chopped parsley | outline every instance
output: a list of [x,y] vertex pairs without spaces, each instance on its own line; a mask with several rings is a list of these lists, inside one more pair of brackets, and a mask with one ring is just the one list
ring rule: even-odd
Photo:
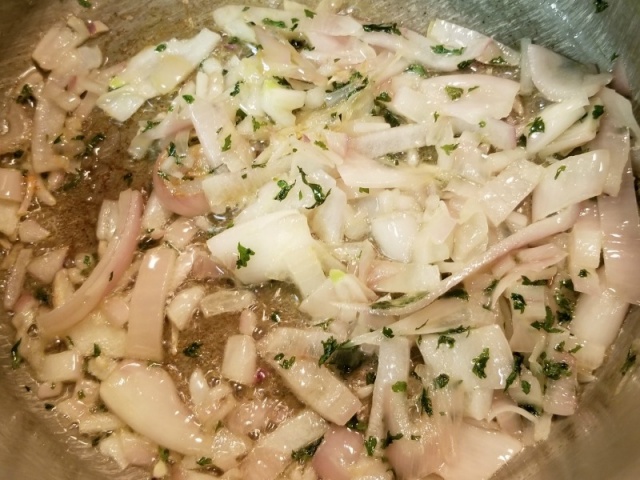
[[292,184],[288,184],[285,180],[279,180],[276,182],[277,186],[281,189],[279,191],[274,198],[274,200],[283,201],[287,196],[291,190],[295,185],[296,181],[295,180]]
[[443,373],[439,375],[435,378],[433,382],[436,389],[441,389],[445,387],[446,387],[449,382],[450,378],[448,375]]
[[370,189],[365,187],[359,187],[359,193],[363,193],[366,194],[370,193]]
[[170,142],[167,151],[167,155],[170,157],[175,157],[179,156],[177,154],[176,146],[174,142]]
[[330,195],[331,190],[330,188],[325,195],[321,185],[313,183],[308,182],[306,173],[301,169],[303,168],[298,167],[298,172],[299,170],[301,176],[302,182],[310,188],[313,194],[315,201],[313,205],[309,207],[304,207],[307,209],[312,209],[323,204],[328,196]]
[[478,123],[478,125],[481,129],[482,128],[486,127],[486,121],[483,120]]
[[566,169],[566,165],[561,165],[561,166],[557,168],[554,178],[554,180],[557,180],[561,173],[563,173]]
[[505,59],[501,56],[499,56],[491,59],[489,62],[492,65],[503,65],[507,63]]
[[239,94],[240,92],[240,84],[244,82],[241,81],[237,81],[234,86],[233,90],[230,92],[230,96],[235,96]]
[[468,68],[473,62],[473,60],[466,60],[457,64],[457,68],[460,70],[464,70]]
[[560,333],[564,330],[554,327],[553,328],[554,317],[553,312],[550,307],[546,306],[545,309],[546,313],[544,322],[538,321],[531,323],[532,327],[538,330],[543,330],[549,333]]
[[521,383],[521,387],[523,392],[527,395],[529,394],[531,389],[531,385],[528,381],[522,380]]
[[441,44],[437,44],[439,45],[432,46],[431,49],[435,54],[442,55],[451,55],[460,56],[465,51],[465,47],[456,48],[450,49]]
[[258,131],[261,127],[267,125],[267,123],[258,121],[255,117],[252,117],[252,127],[254,132]]
[[100,346],[96,343],[94,343],[93,348],[93,352],[92,356],[94,357],[98,357],[102,354]]
[[160,43],[162,44],[157,45],[155,49],[156,52],[162,52],[166,50],[167,46],[165,43]]
[[186,94],[188,95],[183,95],[182,97],[188,105],[189,104],[193,104],[195,100],[195,99],[192,95]]
[[597,119],[604,114],[605,110],[603,105],[595,105],[593,109],[592,114],[593,119]]
[[499,280],[497,279],[493,279],[491,283],[483,290],[483,293],[486,295],[491,295],[495,289],[499,282]]
[[517,144],[518,147],[526,147],[527,145],[527,139],[526,135],[523,134],[518,137]]
[[400,393],[408,391],[407,390],[407,382],[403,381],[396,381],[391,387],[392,391],[396,393]]
[[280,76],[274,76],[273,78],[275,79],[278,84],[289,89],[291,89],[293,88],[289,81],[285,78]]
[[388,327],[383,327],[382,330],[382,334],[387,338],[392,338],[395,336],[392,329]]
[[16,369],[22,364],[24,360],[22,356],[20,355],[19,350],[20,345],[22,340],[22,338],[20,338],[13,345],[10,352],[11,354],[11,359],[12,369]]
[[548,378],[552,380],[558,380],[564,376],[570,376],[571,374],[570,366],[564,361],[556,362],[545,358],[542,363],[543,374]]
[[106,138],[106,136],[102,133],[97,133],[97,134],[93,136],[87,145],[85,150],[84,155],[90,155],[97,146],[99,143],[103,142]]
[[585,269],[581,269],[578,274],[579,277],[582,278],[586,278],[589,274],[589,272]]
[[609,6],[608,2],[605,0],[594,0],[595,10],[596,13],[601,13],[606,10]]
[[336,339],[332,336],[325,341],[321,341],[323,348],[323,354],[318,361],[318,365],[320,366],[326,363],[336,350],[339,345]]
[[430,398],[428,389],[423,388],[420,397],[420,407],[421,413],[426,413],[430,418],[433,414],[432,402]]
[[527,304],[524,298],[521,294],[515,293],[511,293],[511,301],[513,308],[513,310],[518,310],[521,314],[524,313],[525,308]]
[[262,24],[273,27],[280,28],[286,28],[286,23],[283,21],[279,20],[275,20],[268,18],[263,18],[262,20]]
[[200,350],[202,346],[202,342],[193,342],[183,350],[183,354],[188,357],[191,358],[195,358],[200,356]]
[[280,362],[280,366],[284,369],[286,370],[290,369],[295,363],[297,357],[293,356],[288,359],[284,359]]
[[538,116],[528,125],[529,129],[529,136],[530,136],[535,133],[544,133],[545,131],[545,124],[542,118]]
[[522,285],[529,286],[543,286],[547,284],[548,283],[546,279],[532,280],[525,276],[520,277],[522,281]]
[[447,345],[449,348],[453,348],[455,344],[455,339],[452,337],[445,335],[441,335],[438,339],[437,346],[437,350],[441,344]]
[[314,144],[323,150],[328,150],[328,148],[324,142],[319,140],[315,140],[317,141],[314,141]]
[[304,447],[297,450],[292,451],[291,456],[292,459],[300,464],[303,464],[310,460],[315,454],[318,448],[323,441],[323,437],[320,437],[319,439],[311,443]]
[[422,65],[414,63],[415,64],[410,64],[405,70],[405,72],[410,72],[416,74],[420,76],[425,77],[427,76],[427,73],[425,69]]
[[446,95],[447,94],[450,98],[450,99],[455,101],[455,100],[459,99],[463,95],[464,91],[462,88],[453,86],[448,84],[445,88]]
[[221,151],[224,152],[230,150],[232,144],[231,135],[232,134],[230,134],[225,137],[223,146],[221,147]]
[[245,112],[240,108],[239,107],[236,111],[235,116],[235,124],[237,125],[244,120],[247,116],[246,112]]
[[456,298],[468,301],[469,299],[469,295],[467,291],[462,287],[458,287],[450,290],[442,295],[441,298]]
[[478,356],[473,359],[474,364],[472,368],[472,372],[478,377],[482,379],[487,378],[486,372],[485,371],[488,361],[490,357],[490,353],[489,348],[484,348],[482,352]]
[[251,248],[247,248],[239,243],[237,245],[238,254],[238,258],[236,262],[236,268],[239,269],[247,266],[251,256],[255,255],[255,252]]
[[513,357],[514,364],[511,372],[507,378],[505,386],[504,391],[507,391],[510,386],[515,382],[516,378],[520,375],[522,366],[524,360],[524,356],[520,353],[514,352]]
[[376,310],[387,310],[393,308],[398,308],[406,306],[421,300],[426,296],[428,292],[420,292],[413,294],[400,296],[400,297],[389,300],[382,300],[375,302],[370,305],[371,309]]
[[382,32],[390,34],[401,35],[401,33],[397,26],[397,23],[392,23],[388,24],[367,24],[363,25],[364,32]]
[[634,350],[630,348],[627,353],[625,361],[622,366],[620,370],[620,371],[623,376],[626,375],[635,364],[637,359],[637,355],[635,351]]
[[158,449],[159,456],[162,461],[166,463],[169,461],[169,449],[160,447]]
[[458,148],[459,144],[457,143],[455,144],[448,144],[444,145],[441,147],[443,151],[444,151],[446,155],[449,155]]
[[308,9],[304,9],[305,17],[313,19],[316,15],[316,13]]
[[212,463],[212,459],[208,457],[201,457],[195,462],[200,466],[204,466],[211,465]]
[[382,448],[386,448],[390,445],[396,440],[399,440],[404,437],[402,433],[398,433],[392,436],[389,430],[385,438],[382,442]]
[[375,437],[371,436],[364,440],[364,445],[368,456],[373,456],[374,453],[377,445],[378,439]]
[[386,92],[381,92],[375,99],[375,101],[380,102],[390,102],[392,99],[390,95],[385,91]]
[[543,412],[541,408],[530,404],[518,404],[518,406],[528,412],[537,417],[541,416]]
[[158,121],[152,121],[148,120],[146,123],[145,127],[142,129],[142,133],[146,132],[152,129],[157,126],[160,122]]

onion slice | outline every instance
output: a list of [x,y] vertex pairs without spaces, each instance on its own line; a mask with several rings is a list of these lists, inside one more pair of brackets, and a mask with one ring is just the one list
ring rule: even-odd
[[142,197],[138,191],[126,190],[120,194],[119,203],[119,222],[116,232],[103,257],[84,284],[60,307],[41,315],[37,320],[40,331],[44,336],[52,337],[62,333],[79,322],[94,309],[107,294],[113,290],[131,262],[137,246],[137,239],[140,229],[142,205]]
[[171,211],[177,214],[189,217],[193,217],[205,214],[209,212],[209,206],[202,189],[201,182],[199,179],[187,182],[183,181],[178,185],[174,185],[162,178],[159,174],[159,167],[166,159],[166,152],[163,152],[158,158],[156,162],[152,173],[154,190],[162,206]]

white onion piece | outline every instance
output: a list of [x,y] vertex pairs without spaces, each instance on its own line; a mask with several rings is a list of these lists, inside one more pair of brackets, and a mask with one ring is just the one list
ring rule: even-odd
[[165,312],[164,308],[174,264],[177,256],[173,249],[165,247],[159,247],[147,252],[144,257],[133,290],[130,305],[130,311],[125,350],[126,357],[154,361],[161,361],[163,357],[162,338]]
[[352,148],[362,154],[373,158],[383,156],[389,153],[402,152],[414,148],[419,148],[427,145],[427,132],[428,126],[424,124],[408,124],[380,131],[352,137],[349,141],[349,148]]
[[115,233],[118,221],[117,214],[118,216],[118,201],[106,199],[102,202],[98,218],[98,223],[96,229],[96,238],[99,240],[109,241]]
[[119,223],[116,233],[105,254],[82,286],[62,306],[40,316],[37,321],[42,334],[46,336],[54,336],[63,332],[77,323],[96,307],[105,295],[113,289],[130,264],[137,246],[137,237],[140,227],[142,200],[139,192],[128,190],[120,193],[119,208]]
[[[503,332],[498,325],[485,326],[460,334],[449,335],[456,340],[453,348],[438,346],[438,335],[423,335],[419,348],[425,362],[434,372],[445,373],[453,380],[463,380],[462,388],[468,392],[476,388],[484,388],[495,389],[504,388],[506,380],[512,369],[512,359],[511,350]],[[489,348],[489,357],[485,371],[486,377],[481,378],[473,373],[471,368],[474,364],[473,359],[479,356],[485,348]]]
[[231,335],[227,340],[224,351],[221,372],[222,376],[232,381],[245,385],[253,385],[255,382],[255,377],[257,361],[256,345],[252,337],[245,335]]
[[104,314],[107,320],[112,326],[120,328],[126,324],[129,318],[129,301],[121,296],[115,296],[105,300],[101,308],[102,313]]
[[[537,153],[540,158],[546,158],[558,153],[562,154],[566,154],[594,139],[598,130],[598,126],[599,122],[593,116],[593,106],[600,104],[599,99],[593,99],[585,118],[583,118],[577,122],[544,148]],[[594,150],[607,147],[593,147],[589,150]]]
[[629,128],[633,134],[635,139],[640,139],[640,126],[633,113],[631,102],[626,98],[609,88],[603,88],[598,94],[604,104],[605,110],[610,116],[615,127],[620,127]]
[[612,77],[609,73],[591,74],[586,71],[586,67],[564,57],[541,46],[532,44],[528,46],[527,54],[533,82],[537,89],[548,99],[555,102],[562,101],[575,97],[590,97],[594,95],[605,85],[611,81]]
[[130,118],[143,104],[147,100],[156,96],[169,93],[191,73],[213,50],[220,40],[219,35],[205,28],[191,39],[181,40],[172,39],[164,43],[166,47],[162,52],[156,51],[155,47],[147,47],[129,60],[125,69],[117,78],[122,86],[101,96],[97,103],[107,114],[119,121],[123,122]]
[[141,466],[150,466],[158,453],[158,447],[145,438],[135,433],[123,429],[119,432],[120,436],[120,443],[121,443],[124,456],[130,464]]
[[603,238],[603,251],[606,281],[607,286],[615,291],[619,298],[629,303],[640,303],[640,292],[637,286],[640,285],[640,251],[637,247],[640,243],[640,225],[634,185],[634,179],[631,170],[628,166],[622,181],[620,192],[617,197],[603,196],[598,198],[598,207]]
[[200,302],[200,308],[204,316],[208,318],[227,313],[235,313],[240,312],[245,309],[256,303],[256,296],[250,291],[235,290],[231,291],[225,290],[220,290],[203,298]]
[[34,220],[26,219],[19,224],[18,229],[18,235],[21,241],[25,243],[36,243],[42,241],[50,235],[50,232],[44,228],[38,223]]
[[78,423],[78,431],[82,434],[95,434],[117,430],[125,426],[119,418],[110,413],[94,413],[92,414],[83,416]]
[[102,438],[98,444],[98,449],[103,456],[109,457],[115,461],[121,469],[125,469],[129,464],[124,452],[124,450],[119,437],[120,431],[113,434]]
[[176,220],[170,225],[166,229],[164,237],[164,241],[169,243],[173,247],[182,250],[190,243],[197,232],[197,229],[194,223],[191,219],[181,217]]
[[83,363],[82,358],[79,353],[73,350],[68,350],[64,352],[53,354],[45,355],[43,360],[36,372],[37,377],[42,381],[53,382],[71,382],[80,380],[83,375]]
[[48,284],[52,282],[57,272],[62,268],[68,251],[68,247],[63,247],[44,254],[31,260],[27,268],[28,273],[42,283]]
[[24,196],[23,177],[22,172],[16,169],[8,168],[0,168],[0,198],[7,200],[18,202],[22,202]]
[[504,464],[516,455],[523,447],[521,442],[501,432],[483,429],[463,422],[456,440],[456,457],[438,469],[438,473],[445,480],[455,480],[488,479]]
[[596,150],[590,152],[570,157],[545,167],[541,180],[533,192],[532,199],[532,220],[537,221],[572,205],[596,196],[602,193],[608,175],[609,159],[609,152],[605,150]]
[[18,227],[19,218],[18,213],[20,206],[18,203],[11,201],[0,199],[0,233],[4,233],[8,238],[15,238],[16,230]]
[[57,25],[48,30],[36,46],[32,54],[32,58],[38,63],[40,67],[46,70],[52,70],[56,68],[68,53],[70,51],[81,44],[85,39],[81,35],[64,25]]
[[585,294],[579,296],[575,309],[573,319],[569,327],[572,333],[580,340],[605,347],[609,347],[618,335],[620,327],[626,315],[629,305],[618,297],[612,290],[605,289],[595,295]]
[[419,291],[426,291],[437,286],[440,280],[440,273],[438,267],[434,265],[418,263],[404,263],[379,260],[373,262],[367,278],[367,286],[376,291],[400,293],[409,293]]
[[12,310],[16,304],[21,294],[27,271],[28,266],[33,254],[33,250],[24,248],[18,252],[14,265],[13,265],[10,270],[8,279],[5,287],[4,300],[4,308],[8,310]]
[[484,211],[495,227],[504,221],[508,216],[520,203],[523,199],[531,193],[538,183],[544,172],[542,167],[526,160],[522,159],[511,163],[496,177],[487,182],[480,190],[481,199]]
[[312,465],[315,473],[325,480],[349,480],[352,478],[349,471],[349,467],[355,463],[362,453],[364,448],[362,434],[356,432],[345,428],[333,428],[325,435],[323,443],[317,449],[312,461]]
[[62,169],[67,169],[69,165],[69,160],[62,156],[54,154],[50,138],[56,138],[63,129],[66,116],[66,112],[56,105],[44,95],[38,95],[36,109],[34,117],[31,148],[32,150],[32,162],[33,168],[36,173],[42,173]]
[[345,184],[351,187],[376,188],[411,188],[426,184],[434,178],[435,170],[427,166],[415,167],[406,167],[402,165],[395,167],[388,167],[381,163],[355,153],[350,152],[344,163],[337,167],[341,177]]
[[184,330],[188,325],[205,294],[205,288],[199,285],[184,289],[176,294],[166,309],[166,314],[169,319],[175,326],[179,330]]
[[63,386],[61,382],[53,383],[49,382],[39,384],[37,391],[37,397],[42,400],[46,399],[55,398],[61,395]]
[[377,216],[371,220],[371,235],[385,256],[392,260],[406,263],[410,261],[413,248],[413,244],[419,227],[418,220],[418,216],[411,212],[394,212],[389,214]]
[[261,356],[272,356],[280,352],[285,352],[298,358],[302,357],[304,358],[319,359],[324,352],[322,343],[327,341],[333,335],[320,329],[300,329],[285,327],[271,329],[258,343],[258,350]]
[[289,352],[284,350],[285,358],[276,361],[270,354],[263,358],[283,380],[291,392],[301,401],[310,407],[324,418],[338,425],[344,425],[354,415],[359,411],[362,405],[358,399],[341,380],[334,376],[328,368],[319,366],[317,361],[303,358],[293,358],[293,364],[288,368],[282,367],[280,362],[286,360],[290,361],[294,356],[287,356]]
[[577,389],[578,385],[577,378],[576,360],[570,353],[564,353],[553,352],[550,356],[551,360],[557,362],[563,362],[569,366],[569,376],[561,376],[558,380],[548,379],[545,388],[543,407],[545,413],[556,415],[566,416],[573,415],[577,407]]
[[310,444],[324,435],[328,429],[327,423],[319,416],[311,411],[306,410],[301,413],[283,422],[272,432],[262,435],[255,446],[243,461],[240,467],[243,480],[275,480],[292,460],[291,453]]
[[120,328],[114,327],[105,323],[101,315],[97,314],[93,314],[82,322],[78,324],[68,331],[68,336],[74,343],[74,350],[87,357],[94,356],[97,350],[102,355],[113,358],[122,358],[124,355],[124,350],[126,334],[124,330]]
[[566,100],[549,106],[540,112],[539,117],[544,126],[544,130],[531,133],[529,127],[526,132],[528,134],[526,150],[529,155],[536,154],[542,150],[553,141],[562,135],[565,131],[585,114],[585,107],[588,103],[587,97],[573,97]]
[[228,460],[227,458],[236,445],[234,440],[217,446],[215,438],[205,435],[195,421],[193,415],[181,401],[174,383],[169,375],[161,366],[147,366],[137,363],[127,363],[118,367],[100,386],[100,395],[110,411],[114,413],[136,432],[141,434],[158,444],[184,455],[204,456],[212,459],[213,463],[221,468],[220,460]]

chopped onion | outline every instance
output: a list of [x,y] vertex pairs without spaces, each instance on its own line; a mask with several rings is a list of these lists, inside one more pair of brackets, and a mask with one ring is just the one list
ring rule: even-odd
[[228,338],[225,347],[221,370],[222,375],[229,380],[245,385],[250,385],[254,384],[255,380],[257,357],[255,342],[252,337],[245,335],[233,335]]

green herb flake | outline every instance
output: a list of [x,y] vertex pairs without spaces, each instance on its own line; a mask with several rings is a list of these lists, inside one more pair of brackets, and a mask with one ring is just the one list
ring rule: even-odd
[[455,344],[455,339],[452,337],[445,335],[441,335],[438,339],[437,346],[437,350],[442,343],[442,345],[446,345],[450,348],[453,348]]
[[501,56],[499,56],[491,59],[489,62],[492,65],[503,65],[507,63],[505,59]]
[[315,140],[317,141],[314,141],[314,144],[323,150],[328,150],[328,148],[324,142],[319,140]]
[[271,18],[265,18],[263,19],[262,20],[262,24],[266,26],[269,26],[279,28],[286,28],[286,24],[284,21],[269,19]]
[[238,254],[238,258],[236,262],[236,268],[239,269],[247,266],[251,256],[255,255],[255,252],[250,248],[245,247],[239,243],[237,245]]
[[542,118],[538,116],[529,124],[528,123],[529,131],[529,136],[530,136],[535,133],[544,133],[545,131],[545,124]]
[[567,352],[573,354],[578,352],[578,351],[582,349],[582,345],[579,344],[577,345]]
[[410,64],[405,70],[405,72],[410,72],[416,74],[420,76],[425,77],[427,76],[427,73],[425,69],[422,65],[414,63],[415,64]]
[[204,466],[211,465],[212,463],[212,459],[208,457],[201,457],[195,462],[200,466]]
[[200,350],[202,346],[202,343],[197,341],[190,344],[190,345],[183,349],[183,354],[188,357],[191,358],[195,358],[200,356]]
[[90,155],[98,145],[99,143],[103,142],[106,138],[106,136],[102,133],[97,133],[97,134],[93,136],[87,145],[84,154],[85,156]]
[[24,360],[22,356],[21,356],[19,352],[19,348],[21,344],[22,338],[19,338],[13,345],[10,352],[11,358],[12,369],[16,369],[22,364]]
[[292,184],[288,184],[285,180],[278,180],[276,183],[279,188],[280,188],[279,192],[275,195],[274,200],[283,201],[288,195],[291,190],[295,185],[296,181],[295,180]]
[[102,354],[100,346],[96,343],[94,343],[93,347],[93,351],[92,356],[94,357],[98,357]]
[[375,99],[376,102],[390,102],[392,99],[390,95],[385,91],[386,92],[381,92]]
[[623,376],[627,374],[635,364],[637,359],[637,354],[634,350],[630,348],[627,353],[625,361],[622,366],[620,370],[620,371]]
[[158,448],[158,453],[161,461],[165,462],[163,463],[168,463],[169,461],[169,449],[161,447]]
[[81,400],[85,399],[86,395],[84,391],[85,390],[80,390],[77,392],[77,396],[79,400]]
[[285,78],[280,76],[275,76],[273,77],[279,85],[289,89],[291,89],[293,88],[289,81]]
[[304,208],[308,209],[312,209],[323,204],[331,193],[331,189],[328,190],[326,194],[324,194],[322,186],[314,183],[308,182],[306,173],[301,169],[303,168],[298,167],[298,170],[301,176],[302,182],[310,188],[313,194],[315,202],[312,206]]
[[557,168],[554,178],[554,180],[557,180],[559,178],[560,174],[564,172],[566,169],[566,165],[561,165],[561,166]]
[[387,338],[392,338],[395,336],[392,329],[388,327],[383,327],[382,330],[382,334]]
[[157,126],[160,122],[158,121],[151,121],[149,119],[146,123],[146,124],[142,130],[142,133],[146,132],[152,129]]
[[558,380],[564,376],[570,376],[571,374],[570,366],[564,361],[558,362],[553,361],[545,358],[542,363],[543,374],[548,378],[552,380]]
[[589,274],[589,272],[585,269],[581,269],[578,274],[579,277],[582,278],[586,278]]
[[244,82],[241,81],[237,81],[234,86],[233,90],[230,92],[230,96],[235,97],[233,96],[237,96],[240,92],[240,84]]
[[371,436],[364,440],[364,445],[368,456],[373,456],[374,453],[377,445],[378,441],[377,437],[376,437]]
[[318,366],[325,364],[337,349],[339,345],[336,339],[332,336],[325,341],[321,341],[323,348],[323,353],[318,362]]
[[397,23],[392,23],[388,24],[367,24],[363,25],[364,32],[380,32],[397,35],[401,35],[401,33],[397,26]]
[[62,142],[63,136],[62,134],[61,134],[57,136],[52,143],[55,145],[56,144],[60,144]]
[[242,109],[238,108],[236,111],[235,116],[235,124],[237,125],[244,120],[247,116],[247,115]]
[[430,418],[433,414],[432,402],[430,398],[428,389],[423,388],[420,397],[420,409],[421,413],[426,413]]
[[523,134],[518,137],[517,144],[518,147],[523,147],[523,148],[527,146],[527,139],[526,135]]
[[459,144],[457,143],[455,144],[450,144],[442,145],[441,147],[442,149],[448,157],[453,151],[454,151],[458,148]]
[[527,304],[524,298],[521,294],[516,293],[512,293],[510,297],[511,297],[511,302],[514,310],[520,311],[521,314],[524,313],[525,308]]
[[447,386],[449,382],[450,378],[448,375],[443,373],[443,374],[438,375],[433,381],[435,389],[441,389]]
[[283,359],[280,363],[280,365],[283,369],[288,370],[295,364],[296,358],[297,357],[293,356],[288,359]]
[[402,393],[407,391],[407,382],[403,381],[396,381],[391,387],[392,391],[396,393]]
[[468,68],[473,62],[473,60],[466,60],[457,64],[458,71],[459,70],[464,70]]
[[278,353],[272,358],[277,361],[278,361],[282,360],[285,356],[284,353]]
[[456,298],[467,301],[469,300],[469,295],[467,291],[462,287],[458,287],[450,290],[444,293],[441,297],[442,298]]
[[518,404],[518,407],[523,409],[528,412],[537,417],[539,417],[542,415],[543,411],[541,408],[530,404]]
[[192,104],[195,102],[195,98],[192,95],[186,94],[187,95],[183,95],[182,97],[185,101],[188,104]]
[[482,352],[478,356],[473,359],[473,363],[472,372],[478,377],[482,379],[487,378],[485,370],[490,357],[490,353],[489,348],[484,348]]
[[156,52],[163,52],[166,50],[167,46],[165,43],[160,43],[162,44],[157,45],[155,49]]
[[394,435],[393,435],[388,431],[386,436],[384,440],[383,438],[382,444],[381,444],[383,448],[387,448],[390,445],[395,441],[400,439],[404,437],[402,433],[398,433]]
[[531,323],[532,327],[538,330],[543,330],[549,333],[562,333],[563,331],[562,329],[554,327],[553,326],[554,319],[553,312],[550,307],[546,306],[545,309],[546,313],[544,322],[538,321]]
[[44,406],[45,410],[50,411],[54,409],[55,407],[55,405],[51,403],[44,403]]
[[316,15],[316,13],[308,9],[304,9],[305,16],[308,18],[313,19]]
[[547,285],[548,281],[545,279],[533,280],[529,279],[526,275],[521,277],[522,283],[522,285],[529,286],[543,286]]
[[439,45],[431,46],[431,50],[438,55],[442,55],[459,56],[463,54],[465,47],[456,48],[450,49],[441,44],[437,44]]
[[521,354],[516,352],[517,353],[513,353],[513,359],[514,363],[511,372],[507,378],[504,390],[506,392],[510,386],[514,383],[518,376],[520,375],[522,366],[525,357]]
[[604,0],[596,0],[594,1],[595,11],[597,13],[601,13],[605,11],[609,6],[608,2]]
[[495,289],[499,282],[499,280],[497,279],[493,279],[491,283],[483,290],[483,293],[486,295],[491,295]]
[[486,125],[486,121],[483,120],[479,122],[478,125],[481,128],[485,128],[487,124]]
[[603,105],[595,105],[593,109],[592,114],[593,119],[597,119],[600,117],[605,113],[605,109]]
[[312,459],[323,440],[323,437],[320,437],[319,439],[311,443],[304,447],[297,450],[292,451],[291,456],[292,459],[302,465]]
[[529,394],[531,389],[531,385],[528,381],[522,380],[521,383],[521,387],[523,392],[527,395]]
[[554,350],[558,352],[563,352],[565,347],[565,341],[563,341],[556,345],[555,344]]
[[92,7],[92,3],[87,0],[78,0],[78,3],[81,7],[86,8],[90,8]]
[[365,187],[359,187],[359,193],[367,194],[370,193],[370,189]]
[[232,145],[231,134],[230,134],[225,137],[223,146],[221,147],[221,151],[224,152],[229,151]]
[[370,308],[374,310],[388,310],[392,308],[400,308],[411,304],[419,301],[425,297],[428,292],[419,292],[414,294],[406,295],[393,299],[389,300],[380,300],[371,304]]
[[376,372],[370,371],[369,373],[368,371],[365,377],[365,384],[367,385],[371,385],[375,383],[376,377],[377,377]]
[[438,122],[437,121],[440,116],[440,115],[436,110],[433,114],[434,122]]
[[454,101],[457,100],[462,97],[464,91],[462,88],[453,86],[452,85],[448,85],[445,87],[445,91],[449,98]]

